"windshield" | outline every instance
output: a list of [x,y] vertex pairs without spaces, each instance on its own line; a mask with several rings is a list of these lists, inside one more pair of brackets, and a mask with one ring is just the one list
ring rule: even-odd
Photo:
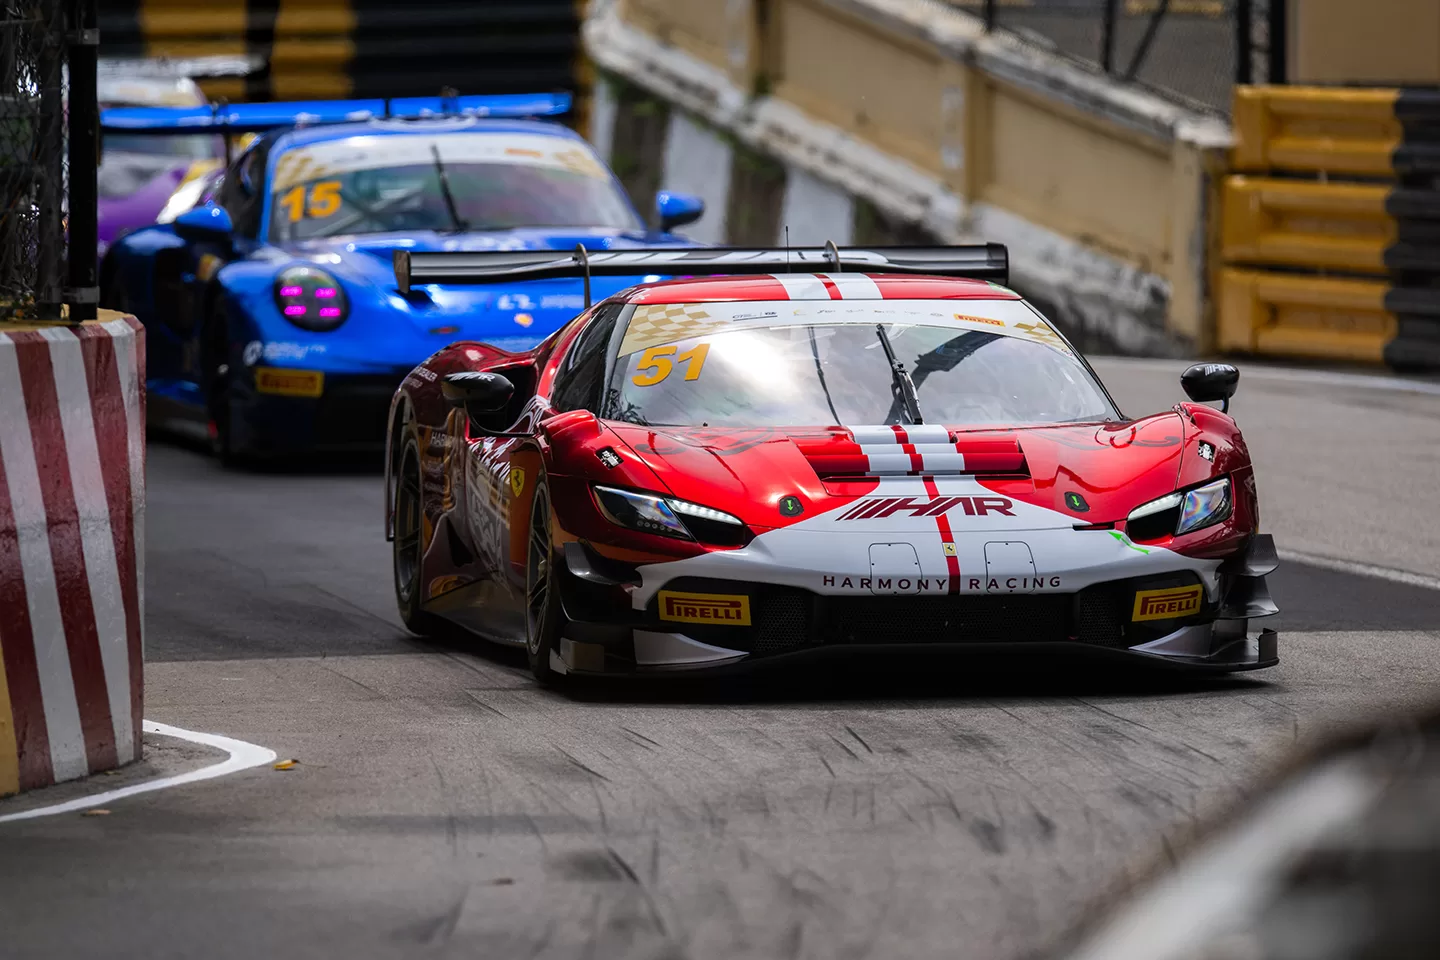
[[1040,424],[1118,419],[1118,414],[1092,375],[1039,316],[1018,300],[881,302],[857,307],[793,302],[638,306],[630,320],[609,385],[601,416],[645,425],[788,426],[854,425],[908,422],[876,325],[881,325],[914,384],[924,422],[960,426]]
[[552,227],[638,229],[641,225],[607,171],[583,143],[555,136],[471,132],[434,135],[361,136],[288,150],[277,162],[271,188],[270,239],[277,241],[395,231],[480,231]]

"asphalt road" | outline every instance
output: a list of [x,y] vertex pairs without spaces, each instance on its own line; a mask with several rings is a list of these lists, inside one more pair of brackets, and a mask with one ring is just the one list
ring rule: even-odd
[[[150,449],[147,582],[148,718],[244,739],[301,761],[285,773],[266,768],[113,803],[111,815],[0,823],[0,955],[7,957],[542,957],[546,958],[897,957],[1020,958],[1041,952],[1102,893],[1160,855],[1199,818],[1238,801],[1293,746],[1368,712],[1410,709],[1440,695],[1440,591],[1291,562],[1271,579],[1280,606],[1281,667],[1248,677],[1192,680],[1101,672],[1077,664],[946,656],[843,662],[820,674],[785,671],[723,684],[629,684],[567,698],[535,687],[517,655],[480,645],[436,646],[405,635],[393,611],[377,474],[367,470],[230,473],[197,453],[156,442]],[[1264,526],[1291,550],[1440,576],[1440,513],[1434,506],[1440,396],[1248,373],[1236,408],[1260,467]],[[1164,407],[1178,398],[1178,364],[1097,363],[1127,412]]]

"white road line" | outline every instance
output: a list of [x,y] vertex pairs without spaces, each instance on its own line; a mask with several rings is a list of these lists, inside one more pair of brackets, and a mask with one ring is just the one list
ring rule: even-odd
[[1317,567],[1338,572],[1387,580],[1411,586],[1440,591],[1440,578],[1375,565],[1284,549],[1276,549],[1281,560]]
[[[1264,379],[1343,387],[1351,387],[1440,396],[1440,381],[1323,370],[1295,369],[1240,362],[1242,386],[1246,379]],[[1129,366],[1161,370],[1173,370],[1177,375],[1193,361],[1172,359],[1107,356],[1089,356],[1090,361],[1104,365]]]
[[145,782],[53,805],[1,816],[0,823],[23,820],[100,807],[127,797],[218,777],[271,763],[278,758],[273,750],[224,736],[190,731],[146,719],[143,723],[144,732],[169,736],[224,750],[229,753],[229,758],[219,763],[189,772]]

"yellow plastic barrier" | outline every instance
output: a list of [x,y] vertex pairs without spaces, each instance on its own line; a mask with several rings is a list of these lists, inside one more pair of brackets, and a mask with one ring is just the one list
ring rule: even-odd
[[1227,264],[1276,265],[1370,273],[1385,273],[1384,252],[1396,240],[1396,223],[1384,207],[1390,188],[1384,185],[1285,180],[1238,175],[1227,177],[1223,188],[1221,254]]
[[1262,172],[1273,169],[1334,174],[1386,177],[1392,175],[1392,154],[1402,139],[1402,130],[1393,110],[1400,91],[1396,89],[1356,89],[1305,87],[1237,86],[1232,117],[1237,141],[1231,160],[1235,171]]
[[1228,268],[1221,271],[1218,346],[1222,350],[1323,359],[1381,363],[1385,345],[1396,336],[1397,318],[1383,307],[1389,284],[1385,281],[1277,274]]

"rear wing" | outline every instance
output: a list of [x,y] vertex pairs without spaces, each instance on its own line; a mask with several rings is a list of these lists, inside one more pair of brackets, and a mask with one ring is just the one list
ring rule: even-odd
[[590,252],[581,247],[566,253],[555,251],[417,252],[397,249],[393,256],[397,285],[403,294],[422,284],[483,284],[559,278],[585,279],[588,302],[589,277],[652,274],[687,276],[861,271],[966,277],[1008,284],[1008,253],[1005,246],[991,243],[965,246],[841,248],[829,243],[822,247],[770,248],[680,248],[676,249]]
[[524,118],[565,114],[571,109],[571,96],[566,93],[393,98],[229,104],[187,107],[116,107],[101,111],[101,129],[106,132],[136,134],[174,135],[212,132],[229,134],[254,133],[285,127],[385,119],[408,120],[454,117]]

